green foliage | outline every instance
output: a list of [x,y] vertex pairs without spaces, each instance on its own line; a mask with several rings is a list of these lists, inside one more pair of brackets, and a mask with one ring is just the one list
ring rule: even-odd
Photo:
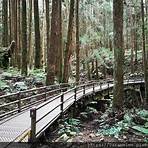
[[0,89],[3,90],[7,88],[9,88],[9,87],[5,81],[0,80]]
[[136,112],[140,117],[143,117],[148,119],[148,111],[144,109],[142,110],[137,109]]
[[102,65],[106,67],[106,68],[110,67],[108,66],[113,64],[113,58],[114,58],[112,50],[111,52],[110,49],[102,47],[103,48],[95,49],[94,49],[92,54],[91,55],[87,60],[87,61],[91,61],[93,59],[97,59],[99,61],[100,65]]
[[46,75],[45,71],[42,69],[32,69],[34,70],[30,70],[29,75],[29,76],[34,77],[35,77],[36,81],[45,81]]
[[148,129],[138,125],[139,126],[133,126],[132,129],[136,130],[144,134],[148,135]]
[[111,136],[113,136],[118,137],[118,136],[120,133],[122,129],[122,127],[116,127],[114,126],[108,129],[102,129],[98,130],[97,135]]
[[16,75],[20,75],[20,71],[18,71],[18,69],[13,67],[9,67],[6,71],[5,69],[5,74],[12,75],[10,76]]
[[133,120],[132,115],[128,113],[127,112],[124,116],[124,122],[129,123],[127,124],[131,124],[131,123]]
[[61,136],[57,139],[60,140],[66,141],[71,137],[76,135],[80,132],[79,128],[80,124],[80,120],[72,118],[68,119],[64,122],[65,123],[59,126],[60,128],[58,132],[58,134]]
[[94,108],[90,107],[87,107],[86,112],[88,114],[94,113],[94,114],[99,112]]

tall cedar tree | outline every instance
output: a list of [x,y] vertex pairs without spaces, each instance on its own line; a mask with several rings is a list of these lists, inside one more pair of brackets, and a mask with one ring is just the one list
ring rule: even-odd
[[59,10],[60,8],[59,13],[60,16],[59,17],[60,25],[60,29],[59,27],[60,31],[60,36],[59,34],[60,40],[60,64],[59,77],[59,83],[63,82],[62,81],[63,75],[63,48],[62,37],[63,39],[62,32],[62,0],[60,0],[60,6]]
[[145,27],[144,12],[144,5],[143,0],[141,0],[141,8],[142,22],[142,42],[143,54],[143,58],[144,62],[143,60],[144,67],[143,65],[144,69],[144,73],[145,87],[145,103],[148,104],[148,47],[146,50],[145,45]]
[[56,70],[57,74],[56,73],[59,83],[63,82],[62,81],[62,73],[63,67],[62,69],[63,65],[63,51],[62,36],[62,0],[59,0],[58,17],[59,17],[58,22],[58,46],[59,44],[58,51],[59,49],[58,54],[57,63],[56,61],[57,67],[56,65],[57,68],[57,72]]
[[30,70],[31,69],[33,65],[33,55],[32,40],[32,0],[29,0],[29,8],[28,21],[29,19],[28,24],[29,22],[28,27],[29,27],[28,30],[28,60],[29,64],[28,62],[29,66]]
[[35,34],[35,68],[40,68],[41,66],[41,46],[40,35],[40,31],[39,16],[39,11],[38,0],[34,0],[34,20]]
[[27,19],[26,4],[26,0],[22,0],[22,74],[27,75]]
[[2,20],[3,26],[2,41],[2,45],[3,47],[7,47],[8,45],[8,1],[7,0],[3,0],[2,3]]
[[122,107],[123,103],[123,68],[124,58],[123,41],[123,0],[113,0],[113,13],[114,31],[114,84],[113,101],[113,109],[120,109]]
[[79,58],[80,54],[79,56],[80,49],[79,38],[79,0],[76,0],[76,82],[79,82],[79,74],[80,60],[80,56]]
[[16,42],[17,48],[17,57],[16,57],[18,69],[20,70],[21,68],[21,53],[20,55],[21,49],[20,51],[21,47],[21,23],[20,22],[21,20],[20,13],[21,15],[20,11],[21,13],[20,4],[21,1],[19,0],[17,0],[17,44]]
[[[51,27],[50,44],[50,49],[48,46],[47,55],[47,71],[46,84],[49,85],[54,83],[55,76],[55,72],[56,68],[55,67],[57,62],[56,60],[56,56],[57,58],[56,54],[59,54],[59,0],[52,0],[52,6],[51,23]],[[48,23],[49,21],[47,19],[46,17],[46,20]],[[47,27],[49,27],[48,25],[47,23]],[[46,15],[47,18],[48,16]],[[46,3],[47,5],[47,2]],[[48,34],[47,35],[48,37]]]
[[55,71],[55,75],[56,75],[59,82],[63,81],[62,80],[62,53],[63,55],[62,46],[62,0],[58,0],[60,1],[57,1],[57,11],[55,13],[56,20],[55,18],[56,25],[55,23],[56,27],[56,37],[55,39],[57,43],[55,46],[56,56],[56,62]]
[[64,62],[64,67],[63,78],[63,82],[67,83],[69,78],[69,61],[71,54],[70,49],[71,51],[70,46],[72,43],[72,35],[73,27],[74,13],[74,8],[75,0],[71,0],[70,3],[70,9],[69,20],[68,29],[67,40],[65,53]]

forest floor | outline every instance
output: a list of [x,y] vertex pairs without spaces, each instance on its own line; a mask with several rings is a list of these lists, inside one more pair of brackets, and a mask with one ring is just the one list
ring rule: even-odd
[[103,112],[91,107],[87,107],[85,111],[81,112],[77,118],[68,118],[61,124],[60,124],[58,128],[52,132],[48,138],[49,143],[50,142],[64,142],[62,141],[71,142],[147,142],[148,144],[148,110],[140,108],[139,109],[133,108],[135,109],[130,109],[124,108],[124,111],[118,112],[119,113],[114,113],[111,111],[111,107],[112,106],[108,107],[104,113]]

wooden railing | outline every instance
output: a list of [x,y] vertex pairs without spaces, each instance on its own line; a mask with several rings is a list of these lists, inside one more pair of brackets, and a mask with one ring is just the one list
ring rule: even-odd
[[[45,101],[53,97],[58,94],[67,90],[68,88],[73,87],[73,84],[68,84],[64,83],[62,84],[57,85],[53,85],[37,88],[31,89],[24,91],[22,91],[14,93],[7,95],[0,96],[0,100],[4,99],[7,103],[0,105],[0,110],[2,111],[6,110],[5,112],[0,114],[0,120],[7,118],[13,114],[19,113],[31,107],[32,106],[40,104],[40,103]],[[10,100],[14,100],[10,102],[7,101]]]
[[[48,126],[60,116],[63,118],[64,111],[68,108],[73,104],[75,105],[76,103],[79,99],[78,94],[84,94],[81,96],[85,96],[88,89],[92,88],[92,92],[90,93],[94,93],[96,92],[95,88],[97,87],[95,86],[99,86],[99,90],[102,91],[104,89],[109,90],[109,88],[113,87],[113,80],[109,80],[105,81],[103,80],[99,82],[97,81],[92,81],[91,83],[81,84],[83,85],[78,85],[71,89],[65,92],[60,94],[54,98],[47,102],[41,106],[34,108],[33,107],[30,111],[31,123],[31,130],[30,141],[33,142],[37,139],[35,138],[38,137]],[[51,110],[49,111],[43,116],[39,119],[37,121],[36,117],[38,110],[52,102],[56,100],[56,99],[60,99],[61,101],[60,103]],[[36,127],[37,123],[38,123],[52,112],[56,109],[58,109],[56,108],[60,107],[60,111],[58,115],[56,116],[41,129],[37,132]],[[143,82],[143,78],[140,78],[136,79],[130,79],[124,80],[125,85],[131,84],[135,84],[138,83],[138,84]],[[63,105],[71,99],[75,99],[74,100],[68,107],[64,109]],[[71,95],[65,100],[64,101],[64,96],[69,93],[71,93]],[[104,86],[106,86],[105,88],[101,88]]]
[[[108,89],[109,91],[109,88],[113,87],[113,80],[109,79],[107,80],[95,81],[97,80],[87,82],[83,82],[76,84],[77,83],[70,84],[66,84],[54,85],[37,88],[32,89],[24,91],[22,91],[8,95],[6,95],[0,96],[0,100],[3,99],[7,100],[9,98],[15,98],[14,101],[1,105],[0,106],[0,110],[2,110],[10,106],[14,105],[16,106],[12,109],[7,111],[7,112],[0,114],[0,118],[1,120],[9,117],[13,114],[13,115],[21,112],[33,106],[38,106],[31,109],[30,108],[31,126],[31,132],[30,141],[34,142],[36,138],[39,135],[54,121],[60,116],[63,117],[64,111],[68,109],[72,104],[76,104],[76,102],[80,99],[78,95],[83,94],[81,97],[87,95],[86,91],[92,88],[91,94],[96,92],[95,88],[96,88],[97,85],[99,87],[99,91],[102,91],[103,89]],[[37,132],[36,127],[37,123],[41,121],[58,107],[60,107],[60,113],[51,120],[48,124],[44,125],[44,127]],[[38,119],[36,117],[38,110],[44,107],[49,104],[55,100],[59,99],[60,97],[60,103],[56,105],[53,109],[44,114],[43,116]],[[143,82],[143,78],[142,77],[138,78],[129,78],[123,81],[126,85],[131,84],[141,83]],[[75,100],[65,108],[64,109],[64,104],[70,100],[73,99]],[[71,93],[71,95],[65,100],[64,101],[64,96],[69,93]],[[107,86],[104,88],[102,87],[105,85]],[[46,102],[42,104],[41,105],[42,102]]]
[[[0,96],[0,102],[3,98],[5,101],[3,102],[9,102],[4,104],[0,105],[0,112],[1,110],[0,116],[0,120],[2,120],[11,116],[12,115],[19,113],[28,109],[32,106],[37,105],[48,100],[61,93],[66,91],[71,88],[75,87],[77,85],[85,83],[86,82],[82,82],[78,83],[62,83],[60,84],[47,86],[36,88],[31,89],[14,93],[8,95],[4,95]],[[86,83],[90,83],[93,81],[89,81]],[[8,101],[11,100],[13,101]]]

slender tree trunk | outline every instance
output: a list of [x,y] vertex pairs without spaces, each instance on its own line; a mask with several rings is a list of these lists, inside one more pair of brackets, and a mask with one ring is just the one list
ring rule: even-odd
[[17,60],[18,56],[18,47],[17,42],[18,44],[17,38],[18,40],[17,34],[18,30],[17,29],[17,22],[18,24],[17,15],[17,0],[13,1],[15,2],[14,6],[16,6],[12,9],[14,9],[14,39],[16,43],[15,54],[14,52],[15,56],[14,61],[14,66],[17,67],[18,67],[18,58]]
[[3,0],[2,3],[2,24],[3,28],[2,32],[3,30],[2,35],[2,46],[4,47],[8,47],[8,1],[7,0]]
[[9,0],[9,43],[11,43],[12,39],[12,35],[11,22],[12,17],[11,10],[11,0]]
[[126,21],[126,48],[128,51],[129,47],[129,40],[128,35],[129,31],[128,33],[129,21],[129,15],[127,7],[126,9],[126,18],[127,16]]
[[59,79],[59,83],[61,83],[63,78],[63,50],[62,35],[62,1],[60,0],[59,5],[59,10],[60,8],[59,13],[59,26],[60,24],[59,29],[59,40],[60,38],[59,49],[60,50],[59,53],[60,54],[59,61],[59,76],[58,74]]
[[[87,74],[88,80],[91,80],[91,73],[90,68],[89,61],[87,61]],[[88,49],[84,50],[87,51],[85,53],[87,58],[88,56]]]
[[62,40],[62,1],[60,0],[57,2],[57,10],[55,14],[57,16],[56,21],[57,19],[57,29],[56,27],[57,34],[56,38],[57,42],[57,49],[55,49],[56,51],[56,61],[55,74],[57,78],[58,82],[62,82],[62,69],[63,61],[62,56],[63,58],[62,54],[63,56]]
[[41,46],[42,44],[41,48],[42,46],[41,50],[42,48],[41,55],[41,66],[43,67],[45,64],[45,59],[44,61],[45,57],[44,59],[45,54],[44,56],[45,50],[45,44],[46,30],[46,26],[45,28],[46,24],[46,20],[45,16],[46,18],[45,11],[45,7],[44,3],[45,5],[45,0],[43,0],[43,4],[42,17],[43,17],[42,22],[42,26],[41,33],[42,31],[41,36]]
[[96,68],[96,79],[98,80],[99,79],[98,68],[98,60],[96,58],[95,62]]
[[79,54],[80,50],[79,35],[79,0],[76,0],[76,82],[79,82],[80,76],[79,78],[80,72],[79,73],[80,66],[80,55]]
[[17,64],[19,71],[21,68],[21,32],[20,21],[21,23],[20,18],[21,20],[20,15],[20,0],[17,0],[17,58],[16,56],[17,60]]
[[137,24],[137,20],[136,11],[135,9],[135,23],[134,27],[135,25],[134,33],[135,39],[134,43],[135,53],[135,72],[137,70],[138,60],[137,61],[138,56],[137,53],[138,47],[137,38],[138,40],[137,33],[138,35],[137,31],[138,32],[137,26],[138,28]]
[[40,30],[39,17],[39,13],[38,0],[34,0],[34,20],[35,34],[35,68],[41,68],[41,47],[40,34]]
[[142,42],[143,54],[143,58],[144,62],[143,60],[144,68],[144,73],[145,87],[145,103],[148,104],[148,49],[145,48],[145,28],[144,13],[144,5],[143,0],[141,0],[141,7],[142,21]]
[[[50,24],[49,11],[49,0],[45,0],[46,14],[46,35],[47,41],[46,42],[47,46],[46,44],[47,50],[47,56],[48,54],[48,50],[50,50],[50,34],[49,36],[50,28]],[[47,62],[47,66],[48,68],[48,64]],[[49,80],[45,80],[47,81]],[[48,83],[49,82],[47,82],[47,83]]]
[[66,48],[64,62],[64,69],[63,78],[63,82],[67,83],[69,78],[69,70],[68,72],[69,66],[69,61],[71,54],[70,48],[72,43],[72,37],[73,27],[74,13],[74,5],[75,1],[73,0],[71,0],[70,3],[70,10],[69,19],[68,30],[67,39]]
[[133,14],[130,14],[131,18],[131,72],[133,75],[134,71],[134,19]]
[[32,40],[32,0],[29,0],[29,20],[28,18],[29,22],[28,28],[29,26],[28,33],[28,60],[29,68],[31,69],[33,65],[33,55]]
[[27,19],[26,4],[26,0],[25,0],[20,1],[22,2],[22,71],[21,71],[23,75],[27,75]]
[[114,31],[114,84],[113,101],[113,109],[117,110],[121,108],[122,108],[123,104],[123,68],[124,58],[123,41],[123,1],[121,0],[113,0],[113,13]]

